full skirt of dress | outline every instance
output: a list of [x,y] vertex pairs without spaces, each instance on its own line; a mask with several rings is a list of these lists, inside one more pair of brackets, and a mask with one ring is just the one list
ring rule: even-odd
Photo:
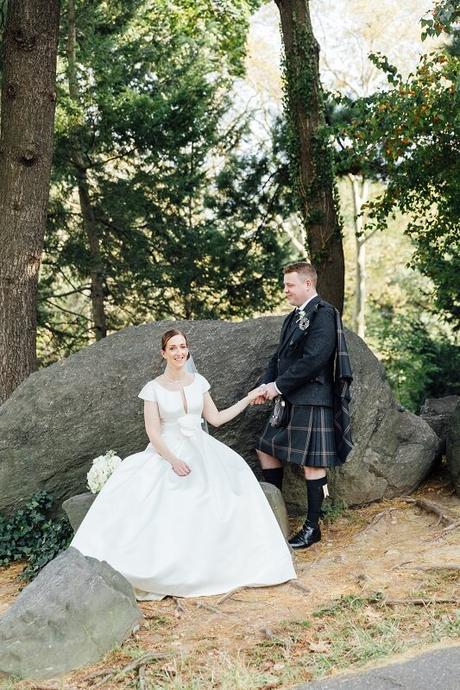
[[190,425],[185,415],[183,424],[171,424],[162,432],[168,448],[191,466],[191,473],[183,478],[175,474],[170,464],[161,458],[150,444],[145,451],[128,456],[114,472],[99,493],[77,532],[71,545],[87,556],[106,561],[133,585],[138,599],[159,599],[169,595],[188,597],[221,594],[242,586],[267,586],[281,583],[296,577],[289,548],[257,479],[241,456],[203,431],[194,421]]

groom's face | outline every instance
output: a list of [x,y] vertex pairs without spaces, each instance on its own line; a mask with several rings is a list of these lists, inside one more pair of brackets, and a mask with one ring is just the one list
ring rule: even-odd
[[303,275],[296,272],[284,274],[284,293],[289,303],[293,306],[300,306],[308,299],[312,292],[312,281]]

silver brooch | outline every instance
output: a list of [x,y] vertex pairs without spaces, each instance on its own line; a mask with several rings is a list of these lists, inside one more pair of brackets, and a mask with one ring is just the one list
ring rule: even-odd
[[304,317],[299,320],[298,325],[300,329],[300,330],[305,331],[309,326],[310,322],[308,318]]
[[306,316],[304,311],[303,310],[299,312],[299,314],[298,318],[296,322],[298,324],[300,331],[304,331],[309,327],[310,321]]

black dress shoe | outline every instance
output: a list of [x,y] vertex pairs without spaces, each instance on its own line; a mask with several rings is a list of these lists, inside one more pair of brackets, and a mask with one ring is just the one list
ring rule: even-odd
[[293,549],[307,548],[321,540],[321,532],[319,527],[312,527],[308,525],[304,525],[300,531],[293,537],[289,541],[289,543]]

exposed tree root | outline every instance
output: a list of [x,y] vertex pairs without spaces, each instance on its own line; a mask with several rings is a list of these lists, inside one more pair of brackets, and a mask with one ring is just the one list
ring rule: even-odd
[[402,500],[408,503],[413,504],[421,508],[427,512],[432,513],[438,516],[439,522],[443,522],[447,524],[450,529],[457,523],[444,513],[441,507],[431,501],[426,499],[418,498],[404,497]]
[[172,655],[168,653],[148,653],[137,659],[120,669],[115,669],[104,677],[97,683],[93,686],[93,690],[96,688],[102,687],[117,676],[137,670],[142,666],[144,666],[157,660],[167,658]]

